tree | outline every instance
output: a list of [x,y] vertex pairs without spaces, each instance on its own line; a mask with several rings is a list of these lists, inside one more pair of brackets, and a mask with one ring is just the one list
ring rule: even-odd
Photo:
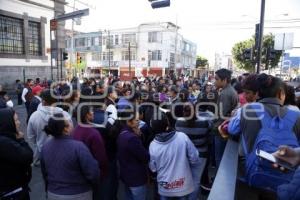
[[209,65],[208,60],[209,59],[205,59],[207,58],[201,56],[197,56],[196,64],[196,68],[201,67],[205,67]]
[[[253,48],[255,44],[255,40],[253,35],[253,38],[243,41],[237,43],[233,46],[232,51],[234,62],[239,68],[252,72],[256,71],[255,70],[255,66],[256,62],[255,61],[257,57],[257,52],[253,50],[253,55],[254,59],[250,60],[245,60],[243,57],[243,53],[245,49]],[[267,60],[267,55],[268,49],[273,49],[274,45],[274,36],[271,34],[263,36],[262,53],[262,58],[261,62],[265,69],[268,69],[269,65],[272,68],[278,65],[282,52],[276,52],[275,58],[271,60],[271,62]]]

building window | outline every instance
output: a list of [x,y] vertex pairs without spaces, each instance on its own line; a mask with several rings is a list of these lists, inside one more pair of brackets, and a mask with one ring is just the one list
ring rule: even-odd
[[[129,51],[123,51],[122,54],[122,60],[125,61],[129,60]],[[131,56],[130,54],[131,60],[136,60],[136,52],[132,51],[130,52]]]
[[136,34],[123,34],[122,37],[122,43],[124,44],[128,44],[129,42],[132,43],[136,43]]
[[[102,60],[105,61],[109,60],[109,58],[112,62],[113,60],[113,52],[102,52]],[[109,56],[110,54],[110,58]]]
[[162,51],[160,50],[154,50],[156,51],[152,51],[152,56],[151,60],[158,61],[162,60]]
[[88,47],[92,46],[91,42],[91,38],[88,37],[87,40],[87,45]]
[[149,32],[148,35],[148,42],[151,43],[161,43],[162,41],[162,33],[160,32]]
[[75,47],[84,47],[85,45],[85,38],[79,38],[75,39]]
[[119,45],[119,35],[115,35],[115,45]]
[[170,53],[170,63],[173,64],[175,63],[175,54],[174,53]]
[[100,61],[101,59],[101,53],[92,53],[92,61]]
[[40,33],[40,23],[34,22],[29,22],[28,38],[29,48],[29,54],[31,55],[40,56],[41,54],[41,50]]
[[8,17],[1,15],[0,16],[0,53],[11,54],[20,54],[20,55],[24,54],[24,50],[23,31],[23,21],[19,19]]

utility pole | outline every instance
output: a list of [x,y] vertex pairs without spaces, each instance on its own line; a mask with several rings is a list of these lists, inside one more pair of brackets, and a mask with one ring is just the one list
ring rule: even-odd
[[[73,72],[73,77],[76,77],[77,75],[77,64],[76,67],[73,65],[74,58],[73,60],[74,48],[74,19],[72,19],[72,23],[71,36],[71,53],[70,58],[71,68],[75,67],[73,68],[75,69],[71,69],[73,70],[72,74]],[[73,0],[73,11],[75,11],[75,4],[76,0]]]
[[131,79],[131,46],[129,41],[128,52],[129,50],[129,75]]
[[265,0],[261,0],[261,12],[260,17],[259,34],[258,48],[257,55],[257,66],[256,73],[259,74],[260,72],[261,59],[262,49],[263,36],[264,24],[265,7]]
[[108,51],[109,49],[108,54],[108,66],[109,64],[108,68],[108,72],[109,70],[108,75],[110,75],[110,71],[111,65],[110,58],[111,50],[110,52],[111,48],[111,43],[110,36],[110,32],[108,29]]
[[175,43],[175,62],[173,68],[173,74],[176,75],[177,75],[176,69],[177,57],[177,51],[178,37],[178,25],[177,14],[176,16],[176,28]]

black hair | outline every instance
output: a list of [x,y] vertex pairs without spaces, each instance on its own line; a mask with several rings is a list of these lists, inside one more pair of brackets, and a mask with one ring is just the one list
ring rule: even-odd
[[177,87],[174,85],[173,84],[170,88],[170,91],[174,92],[176,95],[178,92]]
[[43,90],[41,94],[41,98],[45,101],[47,105],[51,105],[57,102],[57,99],[52,96],[51,93],[50,89],[47,89]]
[[223,68],[218,70],[214,73],[223,81],[224,80],[226,80],[228,84],[229,83],[231,82],[232,71],[231,71],[227,69]]
[[110,134],[112,138],[117,139],[118,136],[122,130],[126,125],[127,121],[131,121],[131,120],[135,119],[137,112],[137,111],[134,106],[125,106],[127,107],[118,110],[118,118],[115,122],[114,124],[110,129]]
[[181,89],[179,93],[179,97],[181,102],[187,102],[188,100],[189,95],[189,91],[188,90],[184,88],[185,89]]
[[285,100],[284,105],[297,105],[295,93],[295,91],[294,87],[289,85],[285,84],[285,92],[286,96]]
[[169,121],[167,115],[165,113],[161,112],[159,117],[157,117],[154,115],[153,115],[151,120],[150,122],[150,126],[152,130],[152,131],[155,135],[161,133],[166,132],[168,127],[170,126],[169,123]]
[[65,123],[64,117],[62,113],[57,113],[53,115],[54,116],[50,118],[47,125],[44,127],[44,131],[45,131],[47,135],[50,135],[56,138],[62,136],[64,134],[63,131],[66,126],[66,121]]
[[254,92],[254,93],[258,92],[259,88],[259,84],[257,80],[258,76],[257,74],[250,74],[243,80],[242,85],[242,89],[248,90]]
[[107,96],[108,96],[115,91],[115,87],[111,86],[110,85],[107,89]]
[[16,83],[20,82],[19,78],[18,80],[17,78]]
[[31,79],[27,79],[27,83],[31,82],[33,80]]
[[82,107],[81,105],[80,112],[80,122],[86,124],[87,122],[86,117],[88,113],[90,113],[92,108],[90,107],[92,106],[87,105],[83,105]]
[[242,86],[243,85],[239,82],[237,82],[234,84],[234,88],[238,94],[239,94],[243,93]]
[[261,99],[266,98],[273,98],[277,97],[278,91],[279,93],[282,89],[284,91],[285,86],[283,81],[279,78],[263,73],[263,74],[258,75],[257,80],[259,87],[259,96]]

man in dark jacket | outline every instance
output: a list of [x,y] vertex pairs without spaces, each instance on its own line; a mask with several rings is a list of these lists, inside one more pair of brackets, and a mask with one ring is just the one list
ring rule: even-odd
[[42,91],[43,91],[43,88],[40,86],[38,85],[34,87],[33,86],[32,93],[34,96],[31,101],[29,107],[29,111],[27,121],[28,121],[30,117],[37,109],[42,100],[40,96]]
[[19,127],[20,123],[14,111],[9,108],[4,109],[0,109],[0,150],[0,199],[3,200],[14,199],[27,200],[31,199],[29,197],[28,185],[31,179],[31,165],[33,158],[33,153],[31,149],[24,139],[24,134],[19,131]]

